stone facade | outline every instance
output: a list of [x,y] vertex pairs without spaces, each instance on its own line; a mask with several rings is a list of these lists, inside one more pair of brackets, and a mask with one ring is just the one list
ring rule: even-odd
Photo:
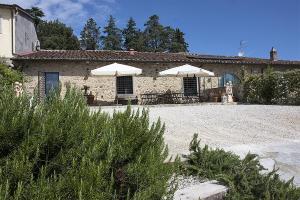
[[[39,72],[55,72],[59,72],[59,79],[62,86],[62,93],[65,93],[67,82],[80,89],[85,85],[90,87],[89,91],[92,91],[98,101],[105,102],[114,102],[116,95],[116,77],[98,77],[89,75],[89,71],[105,65],[111,64],[113,62],[87,61],[64,61],[60,60],[46,61],[35,61],[31,60],[24,63],[21,61],[16,61],[14,65],[22,66],[23,72],[27,75],[28,79],[25,84],[27,91],[32,92],[37,87],[39,78]],[[158,72],[181,65],[186,64],[187,63],[173,62],[134,62],[119,62],[125,64],[143,69],[142,75],[133,77],[133,85],[134,95],[140,98],[140,94],[152,92],[165,92],[168,90],[175,92],[183,92],[183,79],[180,77],[159,77]],[[200,84],[200,90],[220,87],[219,86],[220,77],[225,73],[236,74],[238,77],[242,67],[249,73],[262,73],[267,67],[267,65],[251,65],[229,64],[214,64],[192,63],[192,65],[197,66],[215,73],[216,77],[199,78]],[[295,69],[295,66],[290,67],[284,66],[271,66],[276,70],[281,71],[291,69]],[[300,68],[300,66],[296,66],[296,68]]]

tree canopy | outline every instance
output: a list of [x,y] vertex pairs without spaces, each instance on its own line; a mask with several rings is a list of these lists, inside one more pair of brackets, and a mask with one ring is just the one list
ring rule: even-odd
[[33,7],[29,9],[26,9],[26,13],[27,11],[33,18],[35,26],[37,27],[38,25],[42,20],[42,19],[45,15],[44,13],[40,8],[36,7]]
[[72,27],[68,27],[63,23],[57,20],[53,20],[55,21],[41,21],[38,26],[38,32],[37,30],[38,39],[40,40],[41,46],[42,49],[63,50],[76,50],[80,48],[79,42],[76,36],[74,35]]
[[80,38],[81,46],[88,50],[95,50],[100,48],[100,26],[99,28],[96,22],[93,18],[89,18],[91,19],[88,19],[83,29],[80,34]]
[[164,28],[160,23],[159,20],[159,16],[155,15],[151,16],[150,16],[148,21],[144,24],[145,28],[144,32],[147,49],[148,51],[152,51],[156,52],[158,51],[162,51],[166,50],[165,45],[166,40]]
[[103,49],[108,50],[121,50],[122,48],[122,34],[120,29],[116,27],[115,19],[110,15],[107,26],[104,27],[104,31],[103,31],[105,35],[103,36],[102,37]]
[[138,41],[139,33],[138,29],[137,31],[136,23],[132,17],[131,16],[127,23],[126,27],[122,32],[124,39],[124,49],[128,50],[132,49],[136,49]]
[[184,35],[184,33],[178,28],[177,28],[173,31],[171,41],[171,45],[169,51],[172,52],[187,52],[188,50],[188,45],[185,40]]
[[185,34],[178,28],[174,28],[170,26],[165,26],[160,23],[160,19],[158,15],[153,15],[145,22],[143,30],[139,29],[134,19],[130,17],[124,29],[120,29],[116,24],[116,21],[114,17],[110,15],[106,25],[103,29],[103,35],[95,19],[91,18],[88,19],[80,33],[80,43],[77,38],[77,37],[73,32],[72,28],[57,20],[51,21],[43,21],[44,13],[40,8],[32,7],[31,9],[27,9],[27,12],[31,14],[34,18],[34,22],[37,28],[37,34],[40,41],[42,49],[56,49],[75,50],[80,48],[90,50],[104,49],[107,50],[128,50],[133,49],[137,51],[160,52],[187,52],[189,46],[185,39]]

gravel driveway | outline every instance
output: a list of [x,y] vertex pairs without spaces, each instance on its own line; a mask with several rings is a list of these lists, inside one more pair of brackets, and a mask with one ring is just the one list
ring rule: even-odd
[[[213,147],[220,147],[231,151],[243,157],[248,151],[260,155],[261,163],[269,169],[273,169],[273,165],[280,168],[280,173],[282,177],[287,179],[295,175],[295,183],[300,186],[300,106],[281,106],[259,105],[214,105],[204,104],[200,105],[148,106],[150,113],[150,118],[153,122],[159,118],[166,124],[165,141],[168,145],[171,155],[188,153],[188,147],[194,133],[198,133],[199,137],[201,138],[202,144],[207,144]],[[102,107],[102,111],[112,113],[114,109],[120,110],[124,110],[126,107]],[[134,109],[142,107],[133,105]],[[98,109],[94,107],[92,110]]]

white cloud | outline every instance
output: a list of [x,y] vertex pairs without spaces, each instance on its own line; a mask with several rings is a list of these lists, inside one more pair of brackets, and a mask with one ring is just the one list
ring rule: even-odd
[[88,17],[92,17],[99,21],[99,20],[103,21],[107,16],[113,12],[112,7],[116,2],[116,0],[0,0],[1,3],[16,4],[24,8],[29,8],[33,6],[39,7],[44,11],[45,15],[45,19],[49,20],[58,19],[69,25],[70,25],[76,29],[79,26],[83,26]]
[[11,4],[16,4],[24,8],[28,8],[32,6],[33,5],[34,5],[38,2],[40,1],[38,0],[1,0],[0,3]]

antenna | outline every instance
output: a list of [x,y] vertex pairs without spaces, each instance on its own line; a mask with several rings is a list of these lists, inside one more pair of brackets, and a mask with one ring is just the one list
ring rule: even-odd
[[239,57],[243,57],[245,54],[244,48],[245,49],[247,45],[246,46],[247,42],[248,41],[242,40],[241,39],[240,44],[238,55]]

